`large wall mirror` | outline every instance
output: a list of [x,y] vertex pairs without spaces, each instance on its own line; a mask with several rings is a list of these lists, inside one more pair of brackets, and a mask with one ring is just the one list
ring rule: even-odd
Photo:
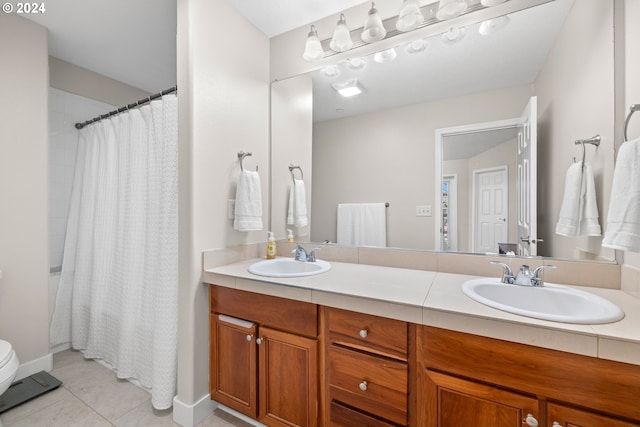
[[[478,245],[477,220],[472,213],[478,197],[473,189],[482,172],[494,172],[503,178],[504,237],[497,238],[510,249],[525,237],[536,243],[520,253],[550,257],[610,261],[615,259],[615,252],[601,248],[601,237],[565,237],[554,234],[562,201],[566,169],[581,152],[573,141],[599,134],[603,137],[600,147],[587,147],[587,157],[594,169],[600,224],[604,227],[614,161],[614,53],[613,0],[554,0],[492,20],[457,28],[453,25],[444,33],[395,46],[394,50],[361,57],[353,57],[311,72],[313,112],[311,174],[306,171],[312,196],[308,240],[316,242],[337,242],[337,205],[343,203],[386,203],[386,246],[420,250],[447,250],[467,252],[498,253],[499,247]],[[537,165],[530,170],[535,210],[528,236],[519,236],[518,193],[516,187],[518,127],[514,125],[491,133],[453,131],[519,119],[533,98],[536,102]],[[356,82],[362,93],[351,97],[340,96],[338,89]],[[273,208],[273,222],[286,215]],[[450,216],[450,202],[455,203],[456,218]],[[279,150],[277,137],[273,139],[273,151]],[[283,191],[274,187],[272,195]],[[454,202],[450,191],[456,191]]]

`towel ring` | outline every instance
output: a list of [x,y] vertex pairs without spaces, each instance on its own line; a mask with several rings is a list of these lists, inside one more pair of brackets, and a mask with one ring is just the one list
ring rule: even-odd
[[[242,171],[244,171],[243,162],[244,158],[249,156],[253,156],[251,152],[247,152],[241,151],[237,153],[237,156],[240,162],[240,166]],[[258,171],[258,166],[256,166],[256,171]]]
[[631,104],[629,113],[626,118],[624,128],[624,142],[628,141],[627,133],[628,125],[632,116],[636,111],[640,111],[640,104]]
[[300,179],[303,179],[304,175],[303,176],[303,171],[300,166],[289,165],[289,170],[292,176],[292,179],[295,180],[294,170],[297,169],[300,171],[301,177]]

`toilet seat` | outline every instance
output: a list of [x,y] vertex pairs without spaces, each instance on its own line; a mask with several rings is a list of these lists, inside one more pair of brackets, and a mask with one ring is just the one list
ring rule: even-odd
[[10,360],[13,355],[14,354],[13,349],[10,343],[6,341],[0,340],[0,369],[4,367]]

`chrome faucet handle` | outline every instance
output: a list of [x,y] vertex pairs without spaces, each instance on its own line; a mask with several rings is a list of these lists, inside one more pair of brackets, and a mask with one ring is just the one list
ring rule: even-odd
[[315,248],[313,248],[309,253],[307,257],[307,261],[310,262],[315,262],[316,260],[316,256],[315,252],[318,250],[321,250],[320,246]]
[[502,283],[511,284],[515,283],[514,282],[514,278],[513,273],[510,267],[505,263],[497,261],[490,261],[490,264],[494,265],[498,265],[502,267],[503,267]]
[[533,278],[531,279],[533,287],[534,286],[544,286],[543,278],[542,278],[541,274],[542,270],[547,269],[554,269],[558,267],[555,265],[543,265],[534,269],[533,274]]

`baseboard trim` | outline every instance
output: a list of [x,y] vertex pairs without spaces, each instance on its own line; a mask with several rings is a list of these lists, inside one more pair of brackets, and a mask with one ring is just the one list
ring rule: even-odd
[[193,404],[189,405],[179,400],[178,396],[174,397],[173,404],[173,421],[184,427],[194,427],[212,413],[218,407],[218,403],[210,399],[210,395],[208,394]]
[[53,368],[53,353],[49,353],[44,356],[19,365],[16,375],[16,381],[30,376],[41,371],[50,372]]

